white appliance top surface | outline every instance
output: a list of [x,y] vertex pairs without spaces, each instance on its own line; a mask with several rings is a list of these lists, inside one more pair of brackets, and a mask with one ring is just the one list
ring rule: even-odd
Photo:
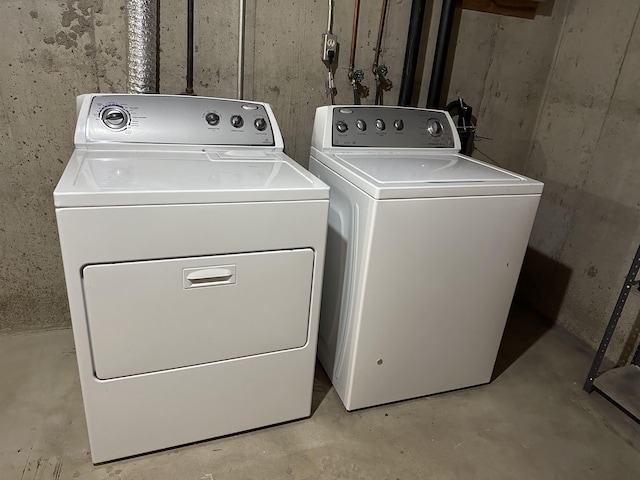
[[464,182],[497,181],[520,179],[517,175],[486,166],[471,159],[456,155],[437,154],[429,155],[403,155],[392,159],[387,155],[342,154],[335,157],[340,160],[346,165],[356,170],[377,183],[383,184],[440,183],[457,183]]
[[206,203],[328,199],[329,193],[327,186],[281,152],[270,152],[259,150],[197,151],[153,151],[76,149],[54,193],[55,205],[59,207]]
[[542,192],[542,183],[460,154],[411,151],[382,152],[378,150],[356,149],[344,152],[318,153],[316,159],[359,188],[375,198],[382,199],[511,194],[538,194]]

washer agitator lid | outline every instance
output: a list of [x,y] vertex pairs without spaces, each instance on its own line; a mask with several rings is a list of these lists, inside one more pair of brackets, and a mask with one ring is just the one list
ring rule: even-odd
[[449,153],[442,154],[427,152],[403,152],[385,153],[362,149],[357,151],[320,155],[319,160],[327,165],[353,184],[375,198],[382,199],[505,194],[541,194],[543,184],[531,179],[459,154]]
[[281,152],[245,151],[231,151],[227,152],[115,151],[76,150],[73,155],[54,193],[55,205],[60,207],[147,205],[164,204],[210,203],[329,199],[328,187]]

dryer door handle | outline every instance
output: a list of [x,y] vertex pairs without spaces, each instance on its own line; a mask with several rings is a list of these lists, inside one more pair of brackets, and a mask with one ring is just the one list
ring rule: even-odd
[[226,266],[209,267],[183,270],[183,287],[186,289],[200,287],[234,284],[236,283],[236,265],[228,265]]

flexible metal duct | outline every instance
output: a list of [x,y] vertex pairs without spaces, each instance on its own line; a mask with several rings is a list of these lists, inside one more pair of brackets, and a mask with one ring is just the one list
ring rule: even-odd
[[157,88],[156,68],[157,52],[157,0],[127,0],[127,26],[128,48],[127,52],[128,82],[128,92],[137,94],[152,93],[156,92]]

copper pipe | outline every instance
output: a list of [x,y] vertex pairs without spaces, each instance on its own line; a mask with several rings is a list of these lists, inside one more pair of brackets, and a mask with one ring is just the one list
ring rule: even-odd
[[381,44],[383,32],[384,22],[386,14],[387,8],[388,0],[383,0],[383,3],[381,12],[379,28],[377,40],[375,58],[374,64],[377,68],[381,48]]
[[381,44],[384,26],[384,24],[387,8],[388,0],[383,0],[378,34],[375,55],[374,61],[372,67],[372,71],[374,75],[375,81],[375,97],[374,101],[375,105],[381,104],[381,91],[380,78],[378,70],[378,65],[381,48]]

